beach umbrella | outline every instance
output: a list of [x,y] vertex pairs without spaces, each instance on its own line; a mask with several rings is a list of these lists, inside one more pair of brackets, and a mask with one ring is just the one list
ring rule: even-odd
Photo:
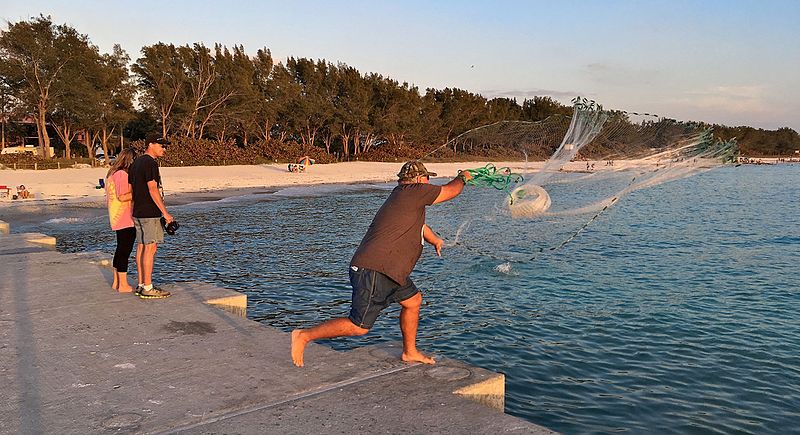
[[306,166],[312,165],[316,161],[308,156],[304,156],[297,159],[297,163]]

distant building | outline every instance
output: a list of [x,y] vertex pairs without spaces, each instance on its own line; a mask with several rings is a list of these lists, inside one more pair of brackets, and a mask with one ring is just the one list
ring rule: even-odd
[[[38,142],[38,136],[35,118],[31,115],[27,115],[21,118],[15,119],[4,118],[0,117],[4,126],[3,130],[5,146],[0,151],[1,154],[19,154],[26,153],[36,155],[40,155],[40,150]],[[55,146],[63,146],[55,131],[51,125],[47,122],[47,129],[51,140],[50,155],[55,156]],[[13,129],[8,127],[13,125]]]

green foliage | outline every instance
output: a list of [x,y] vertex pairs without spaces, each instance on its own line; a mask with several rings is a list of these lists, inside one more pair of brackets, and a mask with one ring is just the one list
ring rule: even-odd
[[[249,56],[242,45],[207,47],[199,43],[178,46],[161,42],[143,48],[128,72],[129,56],[117,46],[111,54],[102,54],[86,37],[67,25],[54,25],[48,16],[11,24],[0,36],[0,100],[3,114],[36,115],[43,143],[49,140],[43,122],[50,122],[67,146],[82,131],[90,156],[97,139],[106,150],[120,141],[111,142],[110,136],[124,134],[132,141],[155,129],[176,140],[167,157],[169,164],[208,164],[292,160],[295,154],[312,154],[319,162],[354,159],[393,160],[422,157],[437,149],[436,159],[510,158],[546,159],[558,145],[557,133],[568,125],[573,108],[542,95],[519,102],[508,98],[489,98],[458,88],[420,90],[415,86],[375,73],[364,74],[346,64],[296,57],[278,63],[266,47]],[[657,148],[683,130],[697,127],[671,120],[656,120],[629,128],[609,129],[584,150],[590,156],[632,155],[645,151],[641,135],[652,135],[645,146]],[[800,136],[790,128],[768,131],[744,127],[713,126],[718,139],[725,142],[735,137],[744,155],[787,155],[800,148]],[[542,131],[544,139],[530,143],[519,138],[502,142],[487,138],[494,129],[503,132],[509,122],[542,123],[553,131]],[[574,107],[587,116],[610,116],[610,121],[631,127],[629,114],[604,110],[596,101],[580,97],[573,100]],[[484,127],[487,134],[462,138],[462,134]],[[135,111],[133,102],[136,95],[142,111]]]
[[794,155],[795,150],[800,150],[800,135],[795,131],[787,127],[780,128],[776,130],[769,130],[759,129],[747,126],[730,127],[719,125],[712,125],[716,136],[723,141],[736,139],[742,156],[751,157],[780,156],[785,156]]
[[121,130],[132,114],[132,99],[135,91],[126,67],[130,59],[119,46],[115,46],[112,54],[101,54],[96,46],[92,45],[87,36],[66,25],[54,25],[49,17],[40,16],[31,20],[11,24],[0,36],[0,80],[12,98],[13,112],[16,118],[32,115],[36,122],[40,145],[46,157],[50,144],[48,125],[54,129],[64,145],[66,157],[70,157],[70,146],[79,133],[83,138],[89,155],[93,155],[94,138],[100,136],[105,149],[113,129]]
[[0,37],[0,78],[20,113],[34,113],[39,137],[39,143],[44,156],[49,157],[50,138],[46,127],[47,117],[57,112],[60,120],[72,121],[78,115],[78,96],[85,92],[89,86],[85,77],[79,74],[85,61],[91,66],[96,49],[89,44],[87,36],[79,34],[70,26],[53,24],[50,17],[39,16],[30,20],[10,24]]

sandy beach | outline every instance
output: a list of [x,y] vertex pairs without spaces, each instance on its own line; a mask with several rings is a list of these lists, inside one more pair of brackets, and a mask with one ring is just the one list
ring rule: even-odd
[[[402,163],[364,162],[348,162],[332,164],[318,164],[308,167],[305,172],[298,173],[288,172],[286,164],[254,165],[178,167],[161,167],[163,187],[166,196],[205,196],[218,197],[240,189],[269,189],[297,185],[369,183],[377,183],[394,181]],[[100,179],[104,178],[108,168],[75,168],[55,170],[0,170],[0,185],[15,186],[24,184],[33,195],[33,199],[16,201],[0,199],[0,209],[38,201],[58,201],[99,202],[104,201],[104,190],[97,188]],[[473,168],[483,166],[488,162],[463,162],[459,163],[428,163],[427,168],[442,177],[454,177],[459,169]],[[526,169],[525,162],[493,162],[497,167],[508,166],[517,172]],[[529,170],[541,167],[541,162],[526,164]]]
[[[165,194],[169,196],[210,196],[217,197],[238,189],[269,189],[297,185],[371,183],[392,182],[403,163],[367,162],[345,162],[332,164],[318,164],[310,166],[302,173],[288,172],[286,164],[180,167],[162,167],[161,172]],[[33,199],[14,201],[0,197],[0,209],[38,201],[65,201],[96,202],[104,200],[104,190],[97,188],[100,179],[104,179],[108,168],[71,168],[56,170],[0,170],[0,185],[14,187],[23,184],[33,194]],[[459,169],[478,168],[490,162],[483,162],[425,163],[429,170],[437,173],[439,177],[454,177]],[[529,172],[541,169],[543,162],[491,162],[498,167],[508,166],[515,172]],[[618,162],[612,167],[605,166],[604,161],[593,162],[595,171],[612,169],[616,170],[642,165],[635,161]],[[586,170],[586,162],[567,163],[564,170],[577,171]]]

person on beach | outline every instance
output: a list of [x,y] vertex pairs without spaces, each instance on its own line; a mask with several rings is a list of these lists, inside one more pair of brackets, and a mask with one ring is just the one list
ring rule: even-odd
[[17,187],[17,195],[19,199],[27,199],[31,197],[30,193],[24,185],[21,185]]
[[127,276],[129,257],[132,251],[136,235],[132,212],[132,194],[128,176],[128,172],[136,156],[135,150],[131,147],[122,151],[108,171],[105,183],[108,212],[111,227],[116,233],[117,244],[113,260],[114,275],[112,287],[119,292],[130,292],[134,290],[127,281]]
[[293,363],[300,368],[304,365],[303,356],[307,344],[316,340],[347,336],[358,336],[366,334],[373,325],[380,312],[392,302],[397,302],[401,305],[400,326],[403,338],[402,361],[435,364],[434,359],[421,353],[416,347],[416,338],[422,295],[409,276],[421,255],[424,242],[431,244],[439,257],[444,242],[425,223],[425,207],[452,199],[459,195],[472,175],[467,171],[460,171],[456,178],[443,186],[429,184],[429,178],[437,174],[428,171],[420,161],[411,161],[404,164],[398,175],[398,184],[376,214],[350,263],[349,274],[352,291],[351,309],[348,317],[335,318],[308,329],[295,329],[291,334],[291,355]]
[[168,212],[164,203],[161,188],[162,184],[158,165],[156,159],[164,155],[166,146],[170,144],[168,140],[157,134],[149,134],[145,140],[145,153],[136,158],[129,171],[129,182],[132,186],[133,202],[133,216],[137,244],[136,262],[138,274],[138,283],[136,295],[143,299],[166,298],[171,294],[152,285],[152,276],[155,256],[158,244],[163,242],[164,232],[161,221],[162,216],[167,224],[175,220]]

